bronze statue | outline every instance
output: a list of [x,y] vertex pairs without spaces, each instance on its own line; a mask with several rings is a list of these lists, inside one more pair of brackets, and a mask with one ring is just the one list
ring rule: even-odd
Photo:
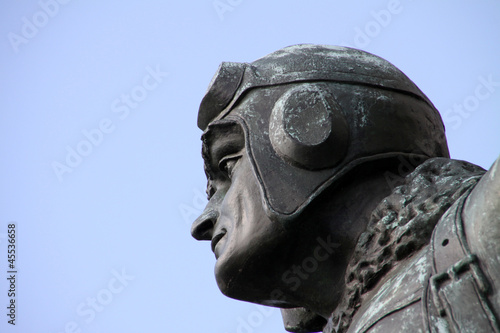
[[282,49],[251,63],[222,63],[201,103],[197,125],[204,131],[202,151],[208,183],[209,204],[192,226],[192,236],[199,240],[209,240],[216,258],[215,273],[218,287],[227,297],[281,308],[286,330],[295,332],[499,332],[500,294],[500,169],[498,160],[488,172],[471,163],[450,159],[441,117],[431,102],[404,74],[387,61],[368,53],[350,48],[313,45],[298,45]]

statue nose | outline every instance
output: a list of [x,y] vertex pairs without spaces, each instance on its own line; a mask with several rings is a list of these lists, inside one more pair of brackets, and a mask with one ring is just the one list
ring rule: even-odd
[[213,207],[210,203],[209,203],[202,214],[193,222],[191,229],[191,234],[195,239],[200,240],[211,240],[213,235],[213,229],[218,217],[218,213]]

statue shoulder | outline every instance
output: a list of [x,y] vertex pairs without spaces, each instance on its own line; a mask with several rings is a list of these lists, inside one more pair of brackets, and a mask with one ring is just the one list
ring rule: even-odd
[[493,302],[495,307],[500,311],[500,202],[500,157],[481,179],[470,194],[465,204],[462,214],[464,229],[471,252],[477,255],[485,273],[489,278],[493,285],[492,292]]
[[500,264],[500,157],[484,175],[475,187],[467,199],[462,215],[467,239],[473,253],[477,253],[481,257],[486,256],[488,260],[491,259],[497,260]]

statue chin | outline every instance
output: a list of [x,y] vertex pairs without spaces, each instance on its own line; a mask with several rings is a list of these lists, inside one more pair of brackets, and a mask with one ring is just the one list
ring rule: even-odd
[[294,308],[298,306],[287,300],[282,288],[276,286],[276,279],[271,276],[264,276],[261,272],[270,270],[259,265],[259,267],[252,265],[241,267],[241,261],[233,258],[226,258],[222,255],[218,260],[215,266],[215,275],[217,284],[221,292],[226,296],[234,299],[270,306],[282,308]]
[[[215,275],[217,284],[221,292],[226,296],[234,299],[261,304],[268,301],[269,295],[264,292],[261,285],[259,282],[259,277],[254,274],[247,273],[245,269],[231,264],[227,262],[223,262],[224,258],[220,258],[217,262],[215,268]],[[255,281],[251,279],[251,276],[255,277]]]

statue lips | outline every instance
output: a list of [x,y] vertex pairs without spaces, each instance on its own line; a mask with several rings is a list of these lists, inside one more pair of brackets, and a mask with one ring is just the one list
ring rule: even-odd
[[217,252],[216,254],[216,246],[221,239],[226,235],[227,231],[226,229],[222,228],[219,233],[218,233],[212,238],[211,243],[211,247],[216,257],[217,260],[219,256]]

